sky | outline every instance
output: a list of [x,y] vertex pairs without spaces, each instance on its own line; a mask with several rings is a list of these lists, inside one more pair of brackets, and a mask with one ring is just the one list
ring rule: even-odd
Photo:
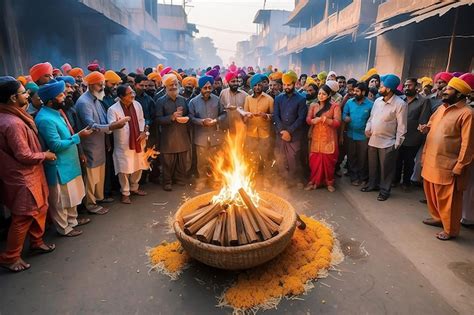
[[[256,32],[256,26],[253,22],[256,13],[259,9],[263,9],[264,0],[186,0],[186,11],[188,14],[188,22],[196,24],[199,32],[195,37],[211,37],[214,41],[215,46],[218,48],[218,54],[222,59],[225,65],[229,63],[231,57],[235,54],[236,44],[238,41],[247,40],[250,36]],[[294,7],[294,0],[267,0],[265,9],[282,9],[292,11]],[[183,1],[174,0],[172,4],[183,4]],[[171,0],[165,0],[166,3],[171,3]]]

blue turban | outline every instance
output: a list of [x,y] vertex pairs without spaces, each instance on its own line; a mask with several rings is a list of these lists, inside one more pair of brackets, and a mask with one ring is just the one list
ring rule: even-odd
[[253,89],[254,86],[259,83],[268,78],[265,75],[261,74],[256,74],[252,76],[250,80],[250,87]]
[[60,81],[64,81],[65,83],[69,83],[70,85],[74,85],[76,83],[75,79],[71,76],[60,76],[56,77],[56,80]]
[[38,93],[38,95],[45,104],[56,97],[65,90],[65,83],[66,82],[62,81],[51,80],[50,82],[44,85],[40,86]]
[[198,82],[199,88],[203,89],[202,88],[209,82],[212,86],[214,83],[214,78],[212,76],[206,75],[201,77],[200,77]]
[[381,84],[382,82],[384,86],[395,92],[400,83],[400,78],[393,74],[389,74],[381,76]]
[[32,82],[28,82],[25,86],[25,89],[30,91],[33,94],[37,93],[39,89],[38,85],[36,83]]

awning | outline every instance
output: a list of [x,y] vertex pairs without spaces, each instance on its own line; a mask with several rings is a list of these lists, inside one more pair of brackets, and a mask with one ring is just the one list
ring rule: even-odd
[[354,38],[356,31],[357,33],[358,26],[351,28],[344,31],[340,33],[329,41],[328,41],[325,43],[326,45],[347,37],[350,36],[353,38]]
[[154,56],[158,59],[161,60],[165,61],[168,59],[160,53],[154,50],[148,49],[144,49],[145,51]]
[[445,14],[452,9],[455,8],[466,5],[472,5],[474,2],[473,0],[469,1],[462,1],[451,3],[443,7],[428,11],[429,8],[425,8],[414,12],[408,15],[409,19],[392,25],[387,25],[389,20],[373,24],[373,30],[366,33],[368,35],[364,38],[369,39],[378,36],[386,32],[400,28],[408,25],[412,23],[417,23],[421,22],[426,19],[433,17],[437,15],[441,16]]
[[298,16],[302,13],[304,8],[308,5],[309,1],[310,0],[300,0],[296,7],[294,9],[291,13],[289,18],[287,22],[283,25],[291,25]]

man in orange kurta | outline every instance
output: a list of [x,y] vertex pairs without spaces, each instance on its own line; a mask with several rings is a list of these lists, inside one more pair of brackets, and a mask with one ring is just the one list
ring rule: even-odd
[[422,161],[423,165],[422,174],[424,181],[424,189],[427,199],[428,208],[432,218],[424,220],[425,224],[443,227],[443,231],[436,234],[437,239],[446,240],[455,237],[459,234],[462,209],[462,194],[466,187],[467,177],[467,167],[472,161],[474,150],[474,114],[472,109],[465,104],[466,97],[471,91],[470,86],[461,79],[454,77],[449,82],[443,94],[443,105],[432,115],[428,124],[419,126],[420,131],[428,134],[424,148]]

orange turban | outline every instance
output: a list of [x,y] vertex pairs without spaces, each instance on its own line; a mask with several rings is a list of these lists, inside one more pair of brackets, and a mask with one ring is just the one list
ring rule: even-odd
[[298,82],[298,77],[296,73],[294,71],[290,70],[289,71],[284,74],[283,73],[282,80],[284,84],[292,84],[296,83],[297,80]]
[[449,86],[453,88],[459,92],[464,95],[468,95],[470,94],[472,89],[471,88],[468,83],[461,79],[456,77],[454,77],[449,81],[448,86]]
[[182,82],[183,79],[181,75],[177,72],[173,70],[169,73],[171,73],[174,74],[180,83],[181,82]]
[[83,77],[84,75],[84,73],[82,69],[77,67],[72,69],[71,69],[68,74],[73,77],[75,78],[79,76]]
[[184,78],[181,85],[186,86],[190,84],[194,87],[196,87],[198,86],[198,82],[197,78],[192,76],[187,76],[189,77]]
[[281,72],[274,72],[269,75],[269,79],[273,81],[280,80],[282,79],[283,73]]
[[122,80],[113,70],[109,70],[105,72],[104,77],[105,81],[107,81],[113,84],[118,84],[122,82]]
[[26,77],[24,76],[20,76],[16,79],[24,86],[28,83]]
[[164,68],[163,64],[159,64],[156,68],[157,72],[160,73]]
[[97,84],[105,81],[105,78],[103,74],[98,71],[93,71],[84,78],[85,81],[88,85]]
[[171,73],[164,75],[162,79],[163,79],[163,84],[167,87],[174,83],[175,82],[177,83],[178,78],[177,77],[174,73]]
[[46,63],[40,63],[33,66],[30,70],[30,76],[31,74],[32,81],[36,82],[41,77],[47,74],[51,75],[52,77],[53,69],[52,65],[48,62],[44,62]]
[[147,76],[148,80],[150,80],[160,83],[158,82],[162,82],[162,78],[160,74],[156,72],[152,72]]

